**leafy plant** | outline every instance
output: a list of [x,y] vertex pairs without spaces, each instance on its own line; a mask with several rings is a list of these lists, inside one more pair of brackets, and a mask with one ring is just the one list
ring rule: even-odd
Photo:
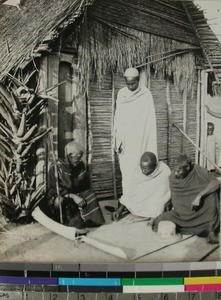
[[33,72],[23,77],[14,77],[9,74],[6,82],[7,90],[1,82],[0,87],[0,201],[3,215],[10,221],[17,222],[22,219],[28,222],[32,211],[44,197],[45,193],[45,182],[36,187],[36,178],[35,171],[36,157],[34,149],[34,145],[47,135],[53,128],[49,128],[38,131],[40,115],[47,104],[47,99],[51,97],[46,94],[38,93],[26,85],[33,74]]

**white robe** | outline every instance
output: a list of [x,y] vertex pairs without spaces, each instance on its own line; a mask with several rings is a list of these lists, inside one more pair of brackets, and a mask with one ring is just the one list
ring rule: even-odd
[[156,122],[155,110],[152,96],[150,91],[145,87],[140,87],[132,93],[126,86],[119,91],[117,98],[115,117],[114,123],[115,129],[115,137],[116,149],[118,149],[120,145],[122,145],[123,153],[119,154],[119,159],[122,176],[122,180],[123,194],[127,192],[127,188],[132,184],[131,179],[132,173],[134,172],[135,168],[139,166],[141,157],[144,152],[148,151],[153,152],[157,157],[157,145]]
[[164,206],[167,201],[170,200],[171,196],[169,184],[169,176],[171,172],[168,166],[164,162],[159,162],[157,167],[153,173],[149,175],[144,175],[141,170],[141,168],[135,170],[133,174],[133,184],[131,184],[126,193],[120,198],[120,203],[124,205],[132,214],[143,217],[150,217],[155,218],[161,214],[164,210]]

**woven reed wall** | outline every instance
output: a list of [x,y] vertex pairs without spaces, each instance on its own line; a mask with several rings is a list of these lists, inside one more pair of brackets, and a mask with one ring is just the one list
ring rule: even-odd
[[[106,198],[114,196],[114,179],[116,183],[117,194],[120,195],[122,191],[121,184],[121,175],[117,157],[115,159],[115,174],[113,169],[112,142],[111,128],[112,124],[113,111],[112,110],[114,106],[112,102],[112,89],[114,88],[115,99],[113,101],[116,101],[116,95],[120,88],[124,86],[124,81],[121,75],[114,74],[114,81],[113,83],[111,75],[106,76],[102,89],[97,88],[95,82],[91,82],[88,97],[89,109],[88,116],[89,116],[91,143],[91,167],[92,185],[99,198]],[[183,130],[184,116],[184,109],[183,98],[173,83],[165,79],[161,79],[151,74],[150,83],[150,89],[154,99],[157,122],[157,128],[158,150],[159,159],[172,166],[174,159],[180,151],[185,151],[194,158],[195,154],[195,149],[181,134],[175,127],[171,126],[173,122]],[[196,99],[194,93],[193,97],[187,97],[187,111],[186,115],[187,133],[195,142],[196,136]],[[170,97],[171,109],[171,114],[169,117],[168,101],[167,97]]]
[[157,137],[158,155],[159,159],[165,161],[163,162],[167,163],[168,155],[167,143],[168,137],[168,113],[167,109],[166,92],[166,80],[160,79],[156,77],[155,79],[153,75],[152,74],[150,81],[150,90],[152,94],[154,101],[155,109],[157,124]]
[[101,89],[98,88],[94,82],[91,82],[89,90],[88,101],[88,111],[89,133],[89,144],[90,142],[89,148],[91,153],[89,153],[90,161],[89,160],[92,183],[92,187],[99,197],[103,198],[109,197],[113,197],[113,164],[111,147],[112,140],[111,136],[112,112],[112,80],[110,75],[104,79],[103,85]]
[[[114,194],[121,195],[122,191],[121,182],[121,174],[118,161],[118,157],[114,157],[112,133],[113,117],[115,103],[118,91],[125,85],[122,75],[116,74],[112,75],[108,74],[104,80],[101,90],[94,80],[90,84],[88,96],[88,103],[87,116],[85,112],[85,99],[80,99],[77,108],[81,102],[84,108],[76,111],[69,115],[73,120],[66,121],[62,124],[57,119],[57,104],[51,103],[49,110],[51,114],[51,123],[54,127],[54,147],[57,151],[57,142],[62,135],[57,136],[57,132],[63,131],[63,142],[61,148],[71,138],[70,133],[72,132],[74,138],[78,127],[76,120],[77,115],[82,121],[79,134],[82,138],[82,146],[85,142],[86,134],[88,130],[88,147],[85,147],[85,152],[89,159],[89,169],[91,174],[92,186],[99,198],[113,198]],[[194,158],[195,154],[195,149],[181,134],[172,124],[173,122],[183,130],[184,118],[184,109],[183,98],[178,90],[171,81],[156,76],[152,73],[149,82],[155,105],[157,124],[158,157],[172,167],[174,158],[181,151],[185,151]],[[187,133],[195,142],[196,136],[196,87],[195,85],[193,97],[187,97],[186,115]],[[68,79],[70,76],[69,71],[65,70],[60,75],[60,80],[58,80],[58,73],[55,72],[58,68],[58,62],[57,58],[51,57],[48,66],[54,80],[47,84],[50,86],[61,80]],[[64,109],[64,113],[71,112],[71,104],[70,100],[76,102],[79,97],[69,97],[69,101],[63,103],[61,109]],[[66,87],[53,90],[53,95],[57,98],[58,90],[66,98],[66,94],[71,92],[69,82]],[[87,122],[87,126],[83,124]]]

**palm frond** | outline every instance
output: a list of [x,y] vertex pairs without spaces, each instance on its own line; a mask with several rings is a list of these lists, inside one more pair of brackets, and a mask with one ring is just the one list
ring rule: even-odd
[[1,134],[0,137],[0,146],[1,146],[9,153],[11,153],[11,148],[9,144],[8,145],[7,141],[1,140]]
[[13,134],[11,130],[1,122],[0,123],[0,128],[2,131],[2,133],[3,131],[8,138],[13,138]]
[[14,117],[12,117],[10,113],[7,110],[3,103],[0,102],[0,114],[7,124],[11,129],[14,134],[15,132],[16,134],[17,130],[14,124]]
[[24,78],[23,81],[25,85],[27,85],[29,81],[36,72],[38,70],[34,70],[31,72],[27,72],[27,73]]
[[11,157],[10,157],[2,151],[0,149],[0,155],[3,157],[9,162],[11,161]]

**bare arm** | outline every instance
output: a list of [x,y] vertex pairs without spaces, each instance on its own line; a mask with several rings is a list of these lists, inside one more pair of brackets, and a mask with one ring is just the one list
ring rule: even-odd
[[213,179],[196,197],[194,201],[192,203],[191,207],[193,210],[200,205],[201,198],[204,196],[206,196],[210,194],[215,192],[216,191],[220,188],[220,183],[217,179]]
[[69,193],[64,196],[67,198],[69,198],[73,199],[73,200],[77,205],[81,207],[85,205],[86,205],[86,200],[79,196],[79,195],[71,193]]

